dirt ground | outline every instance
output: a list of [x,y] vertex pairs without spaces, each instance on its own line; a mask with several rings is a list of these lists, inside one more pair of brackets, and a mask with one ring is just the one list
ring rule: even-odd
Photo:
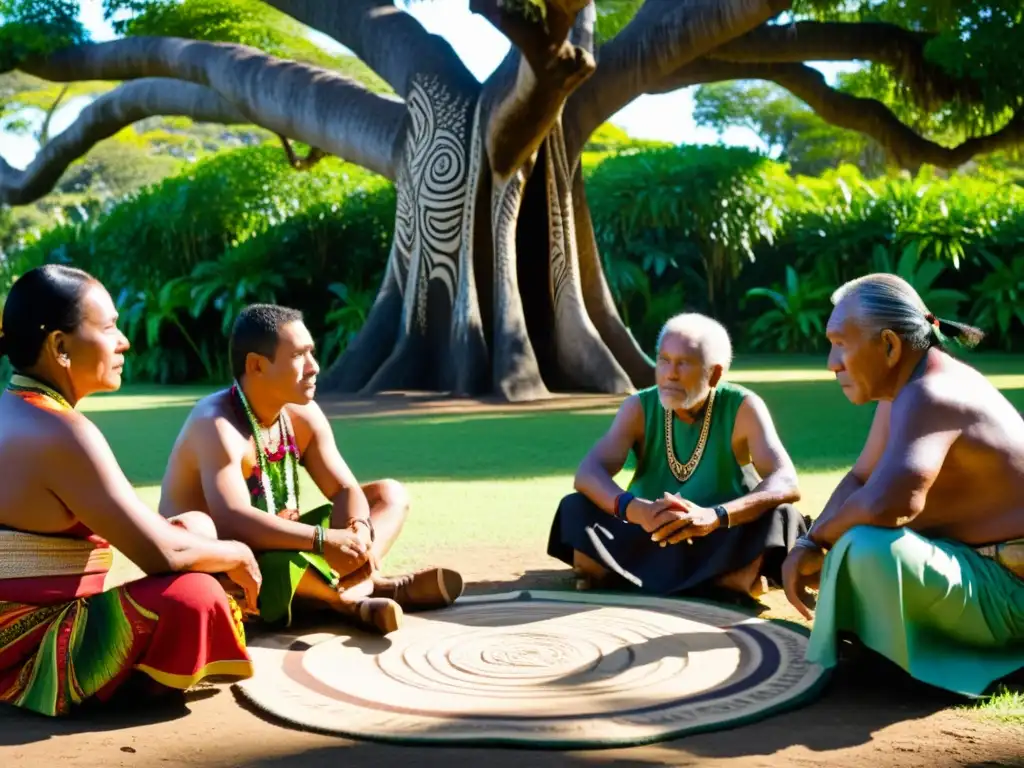
[[[258,768],[341,766],[352,767],[485,765],[489,768],[608,765],[633,766],[862,766],[866,768],[972,766],[1024,766],[1024,728],[948,709],[961,701],[915,683],[898,671],[867,658],[843,664],[822,696],[808,706],[743,727],[637,748],[570,752],[499,749],[405,747],[361,742],[295,730],[253,712],[227,687],[209,687],[190,693],[184,701],[123,711],[94,712],[58,720],[27,715],[11,709],[0,709],[0,768],[53,765],[69,768],[131,766],[251,766]],[[468,581],[467,593],[493,592],[526,587],[571,588],[571,575],[543,553],[479,549],[472,552],[437,552],[438,560],[460,567]],[[335,403],[324,408],[335,416],[429,411],[433,413],[456,412],[452,402],[413,396],[395,396],[391,401]],[[607,407],[615,403],[606,398],[588,398],[534,407]],[[796,618],[779,592],[764,597],[772,615]],[[465,410],[505,410],[493,403],[462,403]]]
[[[485,765],[489,768],[607,765],[636,766],[863,766],[869,768],[896,766],[1024,766],[1024,729],[947,709],[958,701],[864,660],[843,666],[821,698],[806,707],[741,728],[693,736],[652,746],[623,749],[573,752],[407,747],[367,743],[293,730],[252,711],[228,687],[206,688],[190,694],[185,702],[146,709],[85,714],[57,721],[0,709],[0,768],[59,764],[62,768],[178,766],[280,768],[420,766]],[[479,550],[472,553],[438,553],[446,563],[457,561],[472,584],[467,593],[490,592],[526,587],[568,588],[572,580],[543,554]],[[773,615],[787,615],[782,596],[775,591],[765,598]]]

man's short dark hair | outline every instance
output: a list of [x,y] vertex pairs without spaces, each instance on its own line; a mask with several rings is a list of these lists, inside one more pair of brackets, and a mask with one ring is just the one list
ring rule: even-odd
[[245,308],[239,315],[234,324],[229,343],[229,358],[233,375],[236,380],[240,380],[245,373],[247,356],[251,353],[259,354],[273,361],[278,346],[280,329],[291,322],[303,322],[303,314],[298,310],[277,305],[263,304],[254,304]]

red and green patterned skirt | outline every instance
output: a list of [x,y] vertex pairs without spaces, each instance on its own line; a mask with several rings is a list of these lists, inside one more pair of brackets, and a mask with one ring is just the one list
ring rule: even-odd
[[212,677],[222,682],[252,677],[252,662],[247,652],[239,609],[213,576],[199,572],[150,577],[105,591],[96,590],[103,577],[51,577],[36,579],[0,579],[0,701],[50,716],[63,715],[86,700],[107,701],[130,678],[142,673],[166,688],[184,690]]

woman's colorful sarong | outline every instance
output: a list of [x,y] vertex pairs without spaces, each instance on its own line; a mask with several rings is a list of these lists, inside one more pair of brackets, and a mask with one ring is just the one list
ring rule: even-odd
[[184,690],[205,679],[239,680],[251,677],[253,670],[246,648],[239,610],[214,577],[200,572],[149,577],[97,594],[45,603],[31,603],[17,597],[20,590],[9,580],[0,581],[0,701],[47,715],[62,715],[89,698],[106,701],[137,670],[166,687]]
[[[67,714],[74,706],[89,700],[106,701],[136,673],[142,673],[163,687],[184,690],[212,677],[224,682],[251,678],[254,669],[246,648],[240,608],[211,574],[187,573],[153,576],[108,589],[106,581],[112,560],[109,542],[79,523],[57,536],[0,529],[0,701],[49,716]],[[34,407],[56,413],[71,412],[71,407],[59,393],[35,380],[15,374],[6,390]]]
[[830,667],[836,664],[839,631],[851,632],[870,649],[890,659],[918,680],[962,695],[979,696],[996,681],[1024,667],[1024,581],[995,560],[962,543],[948,540],[931,540],[905,528],[891,529],[863,526],[848,531],[829,552],[824,561],[813,629],[806,654],[809,661]]

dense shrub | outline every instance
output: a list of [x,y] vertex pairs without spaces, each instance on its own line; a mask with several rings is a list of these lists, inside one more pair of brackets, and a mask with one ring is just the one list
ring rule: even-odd
[[[842,282],[873,271],[896,272],[912,282],[935,313],[950,315],[978,324],[989,334],[984,346],[1019,350],[1024,341],[1024,189],[1002,178],[958,176],[943,181],[924,171],[915,178],[895,177],[866,180],[850,165],[816,178],[787,176],[784,167],[739,148],[684,148],[675,149],[672,163],[665,153],[644,152],[604,162],[592,173],[588,193],[611,286],[623,313],[640,341],[649,349],[664,318],[684,308],[713,313],[730,327],[739,348],[751,351],[818,351],[824,348],[823,328],[831,307],[830,294]],[[709,283],[721,285],[717,292],[708,289]]]
[[113,292],[136,352],[130,358],[129,377],[162,382],[197,378],[222,380],[227,374],[224,336],[241,306],[258,300],[296,305],[304,309],[316,338],[336,349],[351,329],[337,328],[338,312],[352,324],[359,316],[341,311],[378,285],[386,262],[394,219],[394,192],[389,182],[354,166],[329,158],[305,174],[291,170],[279,148],[268,146],[229,152],[197,165],[189,172],[146,188],[103,215],[88,221],[53,228],[11,255],[8,271],[16,273],[48,261],[73,263],[97,275]]

